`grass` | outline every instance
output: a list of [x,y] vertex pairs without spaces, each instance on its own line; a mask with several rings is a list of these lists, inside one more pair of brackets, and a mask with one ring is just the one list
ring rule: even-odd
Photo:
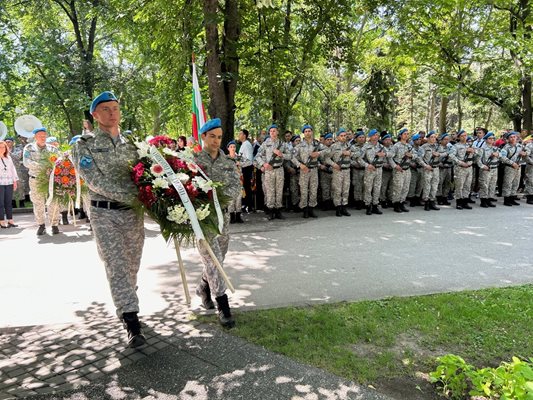
[[[229,332],[271,350],[360,383],[372,383],[379,379],[392,379],[415,375],[416,371],[429,372],[436,366],[435,357],[449,353],[460,355],[468,362],[477,366],[496,366],[503,360],[510,361],[511,356],[529,357],[533,355],[533,341],[531,335],[533,324],[533,284],[524,286],[422,296],[294,308],[285,308],[237,313],[237,327]],[[213,317],[202,317],[211,321]]]

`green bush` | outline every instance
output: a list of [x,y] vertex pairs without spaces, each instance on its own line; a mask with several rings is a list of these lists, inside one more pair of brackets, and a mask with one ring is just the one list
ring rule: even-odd
[[440,394],[447,398],[454,399],[466,399],[470,396],[482,397],[488,399],[511,400],[533,400],[533,357],[527,361],[514,357],[510,363],[502,362],[498,368],[487,368],[477,369],[466,362],[461,357],[451,354],[441,357],[437,358],[439,364],[434,372],[430,373],[431,382],[436,385]]

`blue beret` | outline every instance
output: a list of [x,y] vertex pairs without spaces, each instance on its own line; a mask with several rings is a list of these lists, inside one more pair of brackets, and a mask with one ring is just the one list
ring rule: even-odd
[[468,136],[467,139],[467,141],[473,141],[473,138],[470,136]]
[[290,140],[292,142],[293,142],[298,139],[300,139],[302,138],[298,135],[293,135]]
[[90,108],[90,112],[92,115],[94,111],[96,107],[101,103],[113,101],[117,101],[118,103],[118,100],[115,95],[111,92],[107,91],[100,93],[97,97],[95,97],[91,104]]
[[220,118],[214,118],[214,119],[207,121],[201,128],[199,132],[201,134],[203,134],[213,129],[220,128],[221,128],[221,122]]
[[448,133],[443,133],[439,138],[439,140],[443,140],[445,138],[449,136]]
[[278,129],[278,125],[277,124],[273,124],[271,125],[267,128],[267,132],[269,132],[271,131],[269,130],[273,128]]
[[346,132],[346,129],[341,127],[341,129],[340,127],[336,135],[338,135],[344,132]]
[[375,135],[376,134],[378,134],[378,130],[377,129],[374,129],[370,130],[370,131],[367,136],[370,138],[371,137]]
[[74,135],[70,141],[69,140],[69,145],[71,146],[77,142],[81,137],[81,135],[75,135],[75,137]]
[[408,128],[404,128],[400,130],[398,134],[399,135],[404,134],[402,133],[408,132]]
[[305,129],[309,129],[313,130],[313,127],[311,125],[307,124],[305,124],[301,129],[302,134],[305,130]]
[[34,136],[37,132],[42,131],[47,132],[46,128],[42,127],[38,128],[35,128],[32,132],[32,133]]
[[483,136],[483,140],[486,140],[491,137],[495,137],[495,134],[493,132],[489,132]]
[[227,143],[226,148],[228,149],[230,145],[236,145],[236,142],[233,140],[231,140],[231,141]]
[[46,143],[51,143],[58,142],[58,139],[55,137],[51,136],[46,139]]
[[467,132],[463,129],[461,129],[458,133],[458,135],[460,135],[464,133],[465,133]]
[[4,138],[4,141],[14,141],[14,138],[12,137],[8,136]]
[[412,141],[420,140],[421,138],[419,134],[418,133],[414,135],[413,135],[411,139],[412,139]]
[[324,135],[324,139],[331,139],[333,138],[333,134],[331,133],[326,133],[328,134]]
[[386,134],[382,137],[382,140],[388,139],[392,139],[392,136],[388,133]]
[[519,136],[519,133],[515,131],[513,131],[509,133],[507,137],[510,138],[512,136]]
[[428,138],[432,136],[432,135],[436,135],[436,132],[433,130],[431,131],[430,132],[426,134],[426,138]]
[[365,136],[364,131],[357,131],[354,136],[354,138],[357,138],[361,136]]

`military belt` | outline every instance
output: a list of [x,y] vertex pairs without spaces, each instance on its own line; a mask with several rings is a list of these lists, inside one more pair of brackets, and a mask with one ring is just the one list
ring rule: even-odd
[[132,208],[122,203],[116,202],[102,201],[98,201],[92,200],[91,203],[92,206],[97,208],[101,208],[115,210],[129,210]]

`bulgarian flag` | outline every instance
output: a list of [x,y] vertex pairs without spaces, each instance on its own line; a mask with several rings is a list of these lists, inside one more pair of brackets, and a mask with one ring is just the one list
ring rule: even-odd
[[194,56],[193,54],[192,71],[193,90],[192,95],[192,129],[194,140],[201,145],[201,139],[199,133],[201,127],[205,124],[206,120],[206,115],[201,96],[196,70]]

